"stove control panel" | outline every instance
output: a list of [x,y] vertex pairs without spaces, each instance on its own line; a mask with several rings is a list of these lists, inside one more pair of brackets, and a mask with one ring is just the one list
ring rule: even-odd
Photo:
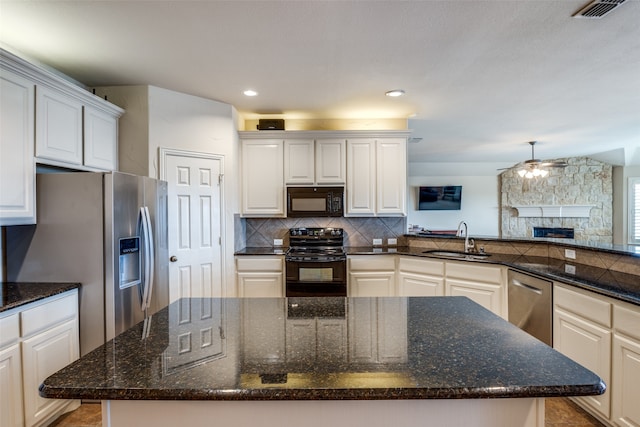
[[304,237],[317,237],[321,238],[328,237],[343,237],[343,228],[318,228],[314,227],[312,228],[291,228],[289,231],[289,235],[295,237],[299,236]]

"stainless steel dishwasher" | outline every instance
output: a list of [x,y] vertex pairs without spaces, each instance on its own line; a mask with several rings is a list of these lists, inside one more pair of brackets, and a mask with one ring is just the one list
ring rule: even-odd
[[512,323],[548,345],[552,347],[552,282],[537,277],[511,270],[508,270],[508,320]]

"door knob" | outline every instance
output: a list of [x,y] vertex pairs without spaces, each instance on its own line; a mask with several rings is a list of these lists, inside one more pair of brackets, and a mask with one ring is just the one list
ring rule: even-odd
[[170,259],[171,262],[177,262],[178,260],[179,259],[175,256],[171,256]]

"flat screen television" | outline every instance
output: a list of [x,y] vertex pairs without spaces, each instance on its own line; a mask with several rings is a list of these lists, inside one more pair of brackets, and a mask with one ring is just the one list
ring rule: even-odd
[[462,186],[420,186],[418,194],[418,210],[461,210],[461,204]]

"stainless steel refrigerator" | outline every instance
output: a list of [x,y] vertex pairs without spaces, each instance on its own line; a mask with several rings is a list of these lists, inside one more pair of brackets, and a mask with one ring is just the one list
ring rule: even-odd
[[7,257],[7,280],[19,282],[80,282],[80,342],[83,355],[169,304],[167,225],[167,182],[117,172],[109,173],[74,172],[37,174],[37,225],[6,227]]

